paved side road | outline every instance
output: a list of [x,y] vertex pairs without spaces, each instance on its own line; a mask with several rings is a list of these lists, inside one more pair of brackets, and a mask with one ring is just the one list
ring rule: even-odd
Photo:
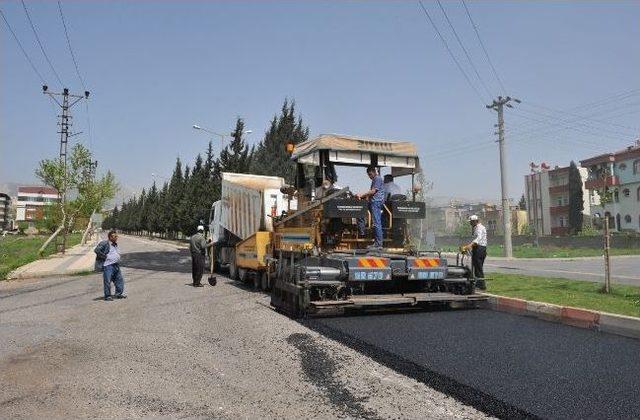
[[394,368],[475,406],[504,418],[533,417],[560,419],[640,419],[640,340],[603,333],[506,313],[483,310],[442,311],[320,319],[308,321],[311,326]]
[[[548,277],[556,277],[596,282],[604,280],[604,263],[602,257],[574,259],[511,259],[493,258],[489,256],[485,264],[485,271],[490,272],[516,273],[535,276]],[[611,258],[612,279],[614,283],[640,286],[640,255],[635,256],[616,256]]]
[[420,382],[402,375],[362,354],[270,309],[265,295],[248,291],[223,278],[216,287],[190,288],[189,259],[186,250],[167,244],[124,237],[121,242],[128,299],[104,303],[101,299],[101,280],[99,275],[0,282],[0,418],[126,418],[147,416],[231,418],[484,418],[484,414]]

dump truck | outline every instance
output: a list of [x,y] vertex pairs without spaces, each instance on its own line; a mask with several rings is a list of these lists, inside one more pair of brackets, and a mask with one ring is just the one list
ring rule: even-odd
[[[459,260],[450,263],[437,251],[419,249],[411,239],[408,220],[425,218],[425,204],[415,199],[420,186],[416,184],[416,176],[421,170],[417,149],[413,143],[333,134],[324,134],[291,147],[291,158],[296,167],[296,175],[292,185],[286,185],[282,178],[235,174],[223,175],[222,196],[213,217],[220,217],[219,226],[224,228],[223,239],[213,228],[214,238],[221,245],[215,248],[218,267],[227,266],[231,277],[246,281],[251,278],[257,287],[270,291],[272,307],[295,317],[312,315],[335,314],[358,311],[424,307],[429,305],[474,306],[486,297],[475,293],[475,281],[469,268]],[[366,201],[358,199],[348,187],[338,187],[337,166],[362,167],[375,166],[378,172],[387,171],[395,177],[410,177],[411,187],[409,195],[391,195],[382,208],[384,240],[381,248],[372,248],[372,215]],[[366,233],[362,236],[357,225],[359,219],[365,221]]]
[[257,288],[267,288],[265,274],[267,253],[271,242],[274,218],[295,208],[296,203],[295,199],[288,199],[280,190],[285,184],[284,178],[278,177],[231,173],[222,173],[221,190],[221,199],[213,203],[211,208],[209,230],[214,246],[211,255],[213,269],[218,272],[227,271],[230,278],[247,282],[251,280]]

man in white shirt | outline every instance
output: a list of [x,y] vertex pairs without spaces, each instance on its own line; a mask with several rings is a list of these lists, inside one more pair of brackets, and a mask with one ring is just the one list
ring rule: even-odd
[[473,215],[469,217],[469,222],[473,230],[473,240],[463,248],[472,250],[472,265],[474,272],[474,277],[478,279],[483,279],[483,281],[477,283],[480,289],[484,289],[484,276],[483,265],[486,257],[487,235],[486,227],[480,222],[477,215]]
[[384,176],[384,179],[385,201],[390,199],[389,198],[394,195],[402,195],[403,193],[400,187],[396,184],[395,184],[393,175],[388,174]]

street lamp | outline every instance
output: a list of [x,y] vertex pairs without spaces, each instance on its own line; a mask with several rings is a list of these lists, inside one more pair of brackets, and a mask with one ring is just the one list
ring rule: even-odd
[[[192,128],[196,130],[201,130],[219,137],[221,142],[221,151],[224,146],[224,142],[225,138],[227,135],[219,133],[201,126],[193,123]],[[242,134],[250,134],[254,131],[250,130],[246,130],[242,132],[244,133]],[[233,133],[230,133],[229,136],[233,136]]]

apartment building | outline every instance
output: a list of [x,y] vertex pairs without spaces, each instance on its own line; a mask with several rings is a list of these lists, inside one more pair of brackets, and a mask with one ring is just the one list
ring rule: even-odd
[[45,205],[56,203],[59,199],[58,191],[53,188],[45,186],[19,186],[16,207],[16,221],[34,221],[44,219],[44,211]]
[[640,140],[635,144],[617,152],[599,155],[581,161],[581,165],[588,169],[588,178],[586,182],[586,187],[593,195],[607,186],[612,193],[612,201],[594,209],[594,213],[601,217],[609,217],[611,229],[617,231],[640,231]]
[[10,222],[10,217],[11,199],[9,195],[4,193],[0,193],[0,230],[8,229]]
[[[557,166],[553,169],[543,163],[539,166],[532,164],[530,174],[525,176],[525,197],[528,214],[528,223],[534,230],[537,226],[539,235],[548,235],[561,236],[569,233],[569,167],[561,167]],[[577,167],[582,180],[583,192],[583,214],[586,219],[590,218],[592,205],[599,203],[597,195],[590,196],[588,190],[584,187],[588,176],[588,170],[583,167]]]

